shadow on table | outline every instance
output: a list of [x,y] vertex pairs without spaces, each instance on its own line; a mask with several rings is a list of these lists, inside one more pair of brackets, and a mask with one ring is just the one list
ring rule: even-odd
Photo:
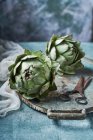
[[53,124],[58,128],[63,130],[63,129],[67,131],[74,130],[76,130],[81,131],[91,129],[93,130],[93,113],[89,114],[88,115],[86,118],[87,119],[81,120],[53,120]]
[[78,71],[77,71],[76,75],[82,75],[82,74],[86,76],[86,75],[91,76],[93,76],[93,69],[92,69],[85,67],[85,68]]

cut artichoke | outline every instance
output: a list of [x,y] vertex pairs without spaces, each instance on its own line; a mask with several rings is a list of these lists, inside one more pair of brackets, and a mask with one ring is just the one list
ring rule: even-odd
[[52,70],[51,63],[50,59],[39,51],[38,52],[34,52],[27,50],[26,49],[23,55],[18,56],[14,64],[9,67],[10,75],[9,84],[10,82],[10,88],[13,89],[14,89],[21,94],[26,98],[28,99],[39,98],[43,97],[47,95],[50,89],[52,90],[57,88],[56,87],[54,83],[53,73]]

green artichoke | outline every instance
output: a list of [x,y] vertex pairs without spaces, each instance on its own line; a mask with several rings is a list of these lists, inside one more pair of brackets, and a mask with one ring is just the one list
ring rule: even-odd
[[9,84],[11,89],[15,89],[16,90],[26,98],[28,99],[39,98],[43,97],[47,95],[49,90],[56,89],[56,87],[53,81],[53,74],[51,66],[51,61],[44,55],[40,51],[36,52],[28,51],[30,50],[25,50],[24,54],[18,56],[14,64],[9,67],[10,75]]
[[73,40],[71,35],[64,36],[60,37],[60,36],[53,35],[47,45],[46,53],[52,61],[54,66],[54,67],[58,67],[54,69],[56,69],[56,71],[60,74],[73,74],[77,71],[76,70],[83,68],[83,64],[81,62],[81,58],[84,57],[85,54],[84,53],[80,47],[80,42],[76,41]]

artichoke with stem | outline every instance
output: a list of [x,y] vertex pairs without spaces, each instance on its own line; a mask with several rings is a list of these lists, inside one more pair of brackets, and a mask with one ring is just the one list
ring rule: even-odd
[[63,36],[59,36],[53,35],[47,45],[46,53],[53,63],[54,67],[54,68],[58,74],[73,74],[78,70],[82,68],[83,68],[83,64],[81,62],[81,58],[83,58],[85,54],[84,53],[80,47],[80,42],[73,40],[72,36],[71,35]]
[[10,75],[9,84],[11,89],[14,89],[25,97],[25,98],[30,99],[38,98],[39,99],[43,97],[47,96],[48,92],[51,90],[56,89],[56,87],[54,83],[54,79],[52,70],[51,63],[50,59],[39,51],[38,52],[34,52],[27,50],[25,50],[24,54],[18,56],[14,64],[9,67]]

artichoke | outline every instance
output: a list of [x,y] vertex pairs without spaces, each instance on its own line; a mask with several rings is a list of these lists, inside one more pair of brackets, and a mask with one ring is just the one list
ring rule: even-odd
[[47,45],[46,53],[48,56],[52,61],[55,68],[59,75],[60,74],[73,74],[77,71],[76,70],[83,68],[83,64],[81,62],[81,58],[84,57],[85,54],[84,53],[80,47],[80,42],[76,41],[73,40],[71,35],[63,36],[62,37],[60,36],[53,35]]
[[49,90],[56,89],[56,87],[53,81],[53,74],[51,66],[51,61],[44,55],[40,51],[36,52],[32,52],[28,50],[25,50],[24,54],[18,56],[14,64],[9,67],[10,75],[9,84],[11,89],[14,89],[25,97],[25,98],[30,99],[36,98],[41,99],[39,98],[43,97],[47,95]]

